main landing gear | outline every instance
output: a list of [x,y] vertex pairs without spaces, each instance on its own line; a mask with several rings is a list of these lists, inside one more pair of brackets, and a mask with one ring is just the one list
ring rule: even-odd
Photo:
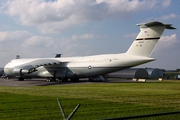
[[106,81],[106,78],[103,76],[95,76],[97,77],[93,77],[89,78],[89,82],[95,82]]

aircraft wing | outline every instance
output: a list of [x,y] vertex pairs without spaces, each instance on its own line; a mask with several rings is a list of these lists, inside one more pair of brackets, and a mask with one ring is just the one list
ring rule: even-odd
[[58,64],[62,63],[60,61],[52,59],[35,59],[37,60],[33,60],[29,62],[15,67],[14,71],[12,72],[16,73],[25,74],[29,74],[34,72],[38,70],[35,69],[41,66],[49,66]]

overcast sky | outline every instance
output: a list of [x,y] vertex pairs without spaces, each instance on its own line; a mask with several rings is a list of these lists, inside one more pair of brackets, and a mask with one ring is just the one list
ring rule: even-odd
[[83,56],[112,53],[122,53],[127,51],[139,32],[139,27],[135,24],[153,21],[158,21],[173,24],[173,26],[177,28],[176,30],[165,30],[151,57],[156,58],[156,61],[140,66],[138,67],[151,67],[169,69],[175,69],[180,68],[180,4],[180,0],[0,0],[0,67],[5,67],[3,66],[18,54],[21,58],[54,57],[54,54],[58,53],[62,53],[63,57],[72,56]]

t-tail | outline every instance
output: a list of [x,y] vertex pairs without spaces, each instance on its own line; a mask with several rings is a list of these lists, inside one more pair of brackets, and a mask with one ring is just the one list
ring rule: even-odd
[[166,24],[156,21],[155,22],[151,22],[139,24],[136,25],[139,26],[140,26],[140,32],[133,43],[130,47],[126,53],[128,54],[140,56],[150,57],[150,55],[151,55],[154,48],[161,36],[165,28],[166,29],[177,29],[173,27],[172,28],[171,24]]

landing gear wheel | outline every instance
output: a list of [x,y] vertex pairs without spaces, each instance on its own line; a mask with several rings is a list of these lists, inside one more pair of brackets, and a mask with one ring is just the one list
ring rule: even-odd
[[25,78],[21,77],[17,79],[20,81],[24,81],[24,79]]
[[47,78],[47,82],[52,82],[52,79],[51,78]]
[[71,78],[70,81],[73,82],[78,82],[79,80],[79,78]]

